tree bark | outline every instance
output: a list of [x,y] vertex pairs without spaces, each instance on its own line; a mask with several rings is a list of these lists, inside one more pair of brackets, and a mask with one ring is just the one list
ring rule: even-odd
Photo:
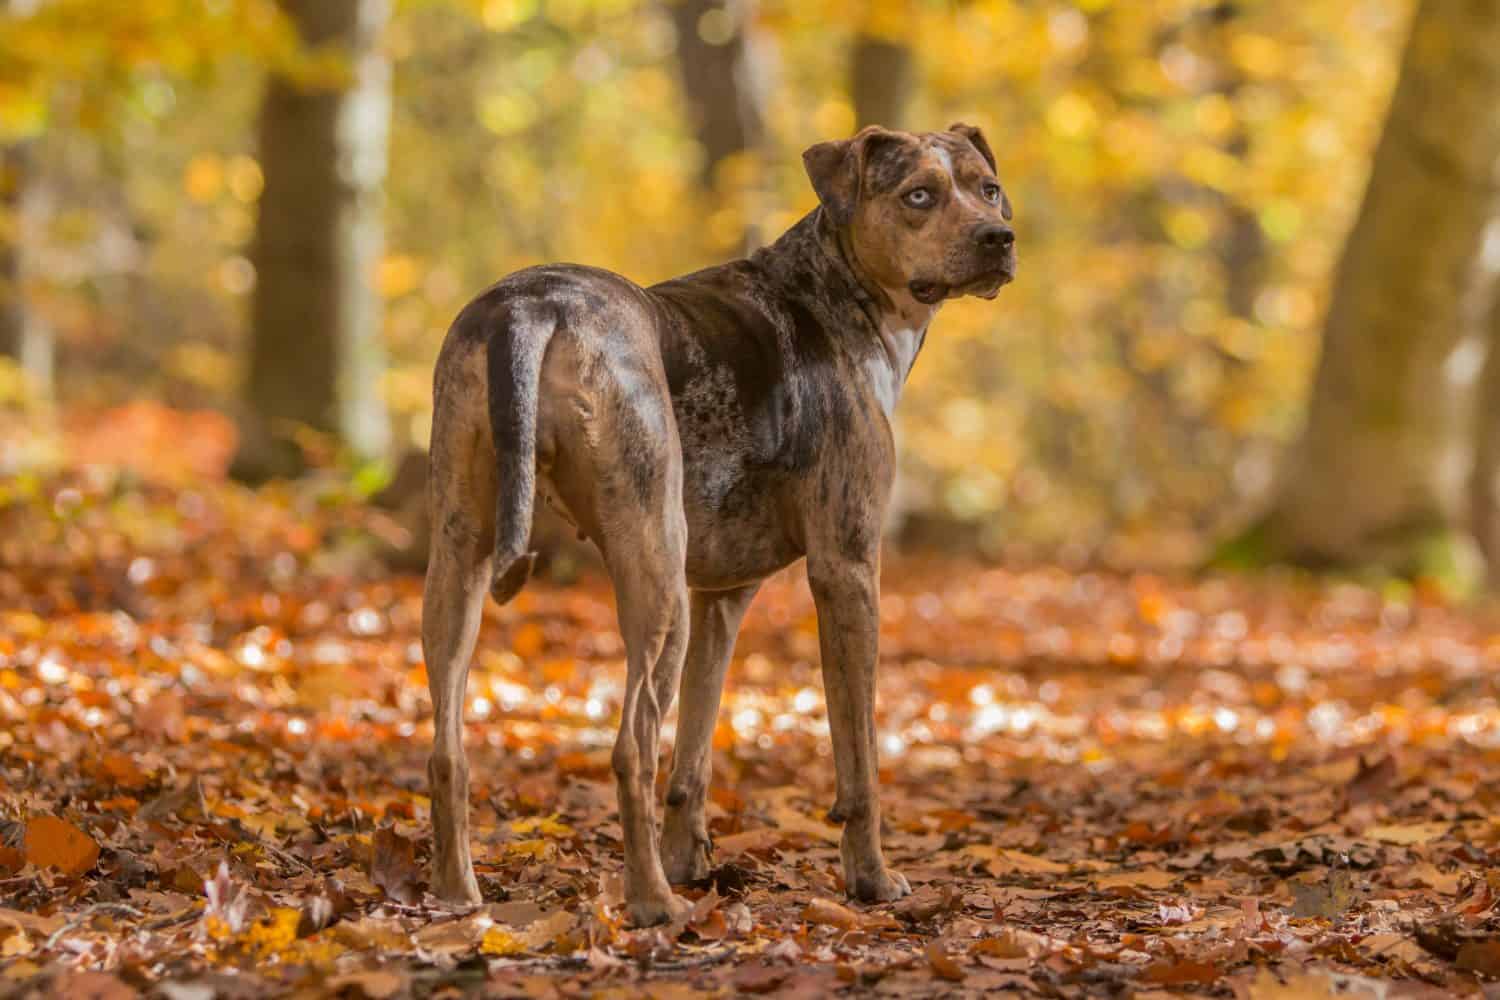
[[1500,280],[1496,280],[1487,325],[1488,348],[1476,395],[1474,463],[1470,481],[1470,512],[1471,530],[1484,561],[1489,588],[1500,588]]
[[909,125],[909,109],[916,81],[916,66],[911,49],[905,44],[862,31],[854,37],[851,58],[851,92],[857,129],[873,124],[892,129],[907,129]]
[[382,456],[389,444],[389,427],[378,384],[386,366],[381,339],[381,304],[372,280],[382,249],[381,194],[386,171],[390,108],[390,67],[378,44],[390,14],[390,0],[280,0],[307,46],[329,46],[343,55],[350,75],[346,87],[313,90],[279,75],[269,81],[260,120],[260,153],[265,182],[252,258],[258,275],[252,315],[253,331],[237,474],[252,480],[301,472],[302,455],[288,434],[299,426],[334,433],[358,456]]
[[1471,432],[1468,413],[1473,387],[1467,301],[1494,192],[1494,171],[1500,145],[1500,3],[1423,0],[1417,12],[1359,216],[1346,243],[1332,295],[1307,421],[1286,465],[1276,501],[1267,516],[1240,541],[1256,561],[1281,559],[1315,565],[1370,565],[1401,573],[1418,572],[1433,541],[1450,531],[1461,505]]
[[669,5],[677,35],[678,62],[690,120],[704,155],[701,167],[702,185],[711,192],[717,187],[719,166],[733,156],[758,148],[764,135],[764,97],[752,76],[746,30],[750,9],[749,0],[685,0]]
[[0,355],[12,358],[27,375],[32,386],[44,395],[51,394],[54,371],[54,343],[50,332],[28,309],[25,294],[26,266],[25,249],[29,231],[33,228],[31,204],[34,185],[32,152],[25,143],[0,146]]

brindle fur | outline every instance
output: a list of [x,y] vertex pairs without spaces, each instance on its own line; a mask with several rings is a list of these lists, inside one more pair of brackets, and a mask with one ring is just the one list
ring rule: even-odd
[[[621,725],[613,756],[624,836],[626,900],[638,926],[669,920],[686,906],[669,885],[702,877],[709,868],[710,842],[704,815],[712,734],[727,666],[742,617],[763,578],[804,556],[816,608],[838,791],[832,816],[844,823],[841,851],[847,891],[862,901],[891,900],[909,892],[907,880],[887,867],[881,851],[873,706],[877,653],[880,538],[893,478],[892,407],[941,299],[967,293],[991,297],[1015,272],[1009,201],[984,197],[984,185],[994,184],[994,157],[979,130],[958,124],[947,132],[916,135],[869,128],[850,140],[815,145],[803,157],[821,204],[773,244],[746,258],[643,289],[618,275],[578,265],[543,266],[512,274],[469,304],[454,321],[436,366],[429,491],[434,537],[425,590],[423,644],[435,710],[435,745],[430,761],[434,830],[431,890],[451,903],[478,902],[467,834],[467,766],[462,745],[464,690],[486,590],[505,602],[527,579],[533,502],[539,492],[599,546],[615,586],[628,666]],[[682,679],[678,741],[659,836],[654,797],[660,724]],[[937,200],[927,209],[913,208],[901,196],[925,183]]]

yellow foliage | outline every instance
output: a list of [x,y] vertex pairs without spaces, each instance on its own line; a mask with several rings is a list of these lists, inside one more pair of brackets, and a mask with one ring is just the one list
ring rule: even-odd
[[240,941],[253,953],[265,959],[283,952],[297,940],[297,929],[302,915],[295,908],[279,907],[272,910],[268,916],[245,930]]
[[506,852],[512,856],[525,858],[534,861],[549,861],[557,855],[557,845],[551,841],[543,839],[527,839],[506,844]]
[[527,949],[526,943],[506,927],[496,925],[487,929],[482,938],[480,946],[481,953],[494,956],[510,956],[524,953]]
[[529,817],[517,820],[511,822],[510,827],[513,832],[520,835],[537,834],[543,837],[560,838],[574,836],[574,829],[561,821],[558,814],[553,814],[545,817]]
[[[1232,510],[1233,468],[1245,445],[1280,441],[1296,426],[1333,265],[1363,185],[1412,0],[1369,0],[1357,6],[1266,0],[1212,16],[1202,1],[760,0],[749,28],[768,132],[757,147],[720,165],[708,190],[699,182],[701,151],[675,60],[675,33],[661,5],[637,0],[409,0],[398,5],[389,48],[397,58],[385,253],[372,279],[384,297],[392,370],[381,384],[410,437],[425,436],[432,359],[462,302],[510,270],[554,259],[602,266],[648,284],[737,254],[747,230],[772,239],[815,203],[798,156],[812,142],[853,131],[848,46],[858,32],[910,46],[918,71],[910,124],[934,129],[962,119],[986,130],[1016,214],[1019,278],[992,303],[951,303],[938,318],[903,396],[898,439],[914,501],[957,517],[995,519],[1007,535],[1072,544],[1139,515],[1204,520]],[[120,148],[131,220],[154,235],[138,273],[164,299],[214,304],[208,322],[152,322],[149,336],[179,341],[152,353],[172,383],[228,395],[238,374],[230,364],[255,280],[249,245],[264,179],[253,153],[259,70],[269,66],[327,86],[348,70],[328,53],[302,50],[272,0],[136,3],[54,0],[0,20],[0,139],[92,124]],[[39,276],[37,289],[64,332],[107,336],[86,278]],[[55,219],[47,259],[75,261],[101,240],[97,220],[80,208]],[[541,635],[518,635],[521,656],[541,652]],[[65,82],[77,101],[53,101]]]

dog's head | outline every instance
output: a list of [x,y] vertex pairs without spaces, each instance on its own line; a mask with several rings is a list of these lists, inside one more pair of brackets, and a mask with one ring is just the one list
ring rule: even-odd
[[861,267],[887,291],[907,295],[928,306],[947,298],[973,294],[990,299],[1015,275],[1016,257],[1009,201],[997,178],[995,156],[979,128],[957,123],[945,132],[915,134],[868,126],[851,139],[820,143],[804,152],[805,167],[825,211],[848,233],[849,244]]

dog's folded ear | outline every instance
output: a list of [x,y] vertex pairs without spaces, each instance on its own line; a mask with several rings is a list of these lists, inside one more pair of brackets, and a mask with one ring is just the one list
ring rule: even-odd
[[[997,162],[993,152],[981,130],[977,127],[961,123],[955,123],[949,127],[949,131],[962,136],[967,139],[981,155],[989,166],[992,172],[998,172]],[[1012,219],[1012,211],[1008,197],[1002,190],[1001,200],[1002,217],[1007,220]]]
[[992,150],[980,128],[962,123],[955,123],[949,127],[949,131],[957,134],[968,140],[982,156],[989,166],[992,172],[997,172],[997,162]]
[[902,135],[877,126],[868,126],[851,139],[817,143],[803,153],[804,164],[814,190],[824,208],[839,226],[848,226],[860,196],[866,162],[873,147],[882,141],[901,141]]

